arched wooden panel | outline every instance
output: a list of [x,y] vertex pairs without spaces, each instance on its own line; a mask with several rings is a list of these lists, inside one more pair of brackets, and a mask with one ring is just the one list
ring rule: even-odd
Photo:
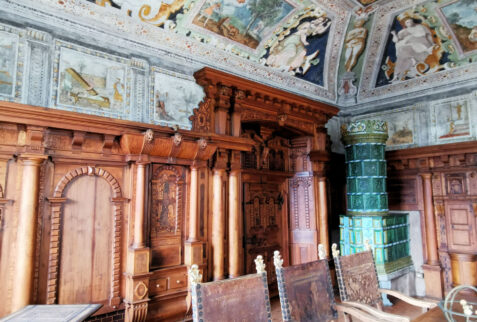
[[61,234],[60,268],[58,281],[58,304],[105,302],[109,300],[111,281],[110,273],[112,269],[111,256],[113,223],[111,197],[111,189],[108,183],[102,178],[95,176],[83,176],[78,178],[67,187],[64,194],[67,199],[63,210]]
[[103,169],[92,167],[82,167],[70,171],[59,181],[55,189],[53,197],[49,198],[51,206],[51,223],[48,274],[47,304],[68,303],[100,302],[115,307],[120,304],[119,289],[121,269],[120,250],[121,246],[122,204],[125,200],[121,195],[121,189],[119,183],[110,173]]

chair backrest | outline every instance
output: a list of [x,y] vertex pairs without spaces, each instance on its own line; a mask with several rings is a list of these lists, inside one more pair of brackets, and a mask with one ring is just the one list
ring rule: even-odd
[[382,299],[379,290],[379,284],[373,256],[371,249],[363,252],[344,256],[339,256],[339,251],[336,250],[336,243],[333,246],[333,257],[335,262],[335,266],[340,295],[342,301],[351,301],[380,307],[382,303]]
[[[271,322],[271,309],[268,288],[267,275],[264,267],[263,260],[259,255],[257,269],[257,274],[252,274],[236,278],[204,283],[200,283],[201,276],[199,275],[197,265],[192,265],[189,271],[189,279],[191,287],[192,298],[193,322],[208,322],[206,321],[221,322],[266,321]],[[262,265],[259,269],[258,265]]]
[[337,313],[335,305],[333,289],[327,260],[320,260],[302,264],[286,267],[282,267],[283,262],[278,251],[275,251],[274,258],[274,262],[277,276],[283,321],[328,321],[337,318]]

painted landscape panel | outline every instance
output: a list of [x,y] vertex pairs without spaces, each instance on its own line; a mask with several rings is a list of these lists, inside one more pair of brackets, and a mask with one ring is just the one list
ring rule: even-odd
[[454,34],[456,39],[462,50],[465,53],[477,50],[477,0],[459,0],[441,8],[441,10]]
[[15,81],[15,75],[17,51],[18,43],[18,36],[16,35],[4,32],[0,32],[0,95],[13,96]]
[[193,113],[193,109],[198,107],[204,96],[204,90],[196,83],[191,76],[190,80],[186,75],[172,75],[165,71],[161,71],[156,70],[154,74],[154,117],[155,121],[162,125],[177,125],[182,128],[190,129],[191,125],[189,118]]
[[61,48],[59,70],[59,81],[58,88],[59,92],[57,104],[72,107],[76,107],[105,112],[105,114],[109,114],[113,112],[122,112],[125,106],[126,99],[125,88],[125,82],[127,66],[120,62],[65,48]]
[[198,13],[193,20],[194,24],[246,46],[255,49],[259,44],[265,35],[269,34],[280,20],[289,14],[294,8],[291,4],[283,0],[207,0],[202,5]]
[[469,118],[469,109],[466,100],[449,103],[445,103],[434,106],[434,115],[436,127],[436,135],[438,141],[453,139],[459,137],[469,137],[471,134],[471,130]]

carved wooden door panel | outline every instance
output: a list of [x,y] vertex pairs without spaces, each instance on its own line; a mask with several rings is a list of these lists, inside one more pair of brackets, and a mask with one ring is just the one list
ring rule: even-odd
[[152,256],[152,268],[160,268],[179,265],[182,265],[182,233],[184,210],[184,201],[185,172],[183,167],[154,164],[151,183],[150,230],[150,244]]
[[276,249],[282,252],[283,239],[282,218],[286,218],[284,212],[287,207],[283,207],[283,196],[280,190],[280,185],[268,183],[264,184],[254,183],[244,183],[244,234],[245,274],[256,273],[254,260],[258,255],[262,255],[265,261],[269,284],[275,285],[276,277],[275,270],[273,264],[273,253]]
[[474,215],[470,201],[446,201],[446,211],[447,231],[449,246],[449,250],[460,252],[475,252],[477,248],[475,226]]
[[113,222],[111,199],[111,188],[107,181],[97,176],[83,176],[78,178],[70,185],[66,189],[65,197],[67,198],[64,208],[61,231],[61,241],[60,254],[61,262],[59,271],[58,294],[58,304],[102,303],[107,304],[111,293],[112,258],[111,254],[112,250]]

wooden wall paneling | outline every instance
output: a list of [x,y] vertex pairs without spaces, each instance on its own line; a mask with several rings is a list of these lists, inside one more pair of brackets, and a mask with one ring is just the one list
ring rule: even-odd
[[[477,252],[475,224],[475,204],[477,189],[476,175],[477,157],[477,148],[474,142],[465,142],[387,152],[387,158],[392,166],[389,172],[389,177],[403,178],[412,171],[432,185],[422,195],[432,200],[433,216],[426,212],[426,221],[422,232],[425,237],[423,247],[427,249],[426,264],[423,266],[424,270],[427,289],[426,294],[432,297],[440,297],[444,294],[439,290],[443,288],[446,292],[463,281],[473,284],[477,283],[473,274]],[[437,264],[432,264],[435,256],[429,257],[433,247],[429,243],[429,238],[432,234],[437,236],[438,260]],[[435,226],[428,225],[432,218],[435,222]],[[440,286],[436,281],[441,281]],[[425,207],[420,207],[423,211]]]

